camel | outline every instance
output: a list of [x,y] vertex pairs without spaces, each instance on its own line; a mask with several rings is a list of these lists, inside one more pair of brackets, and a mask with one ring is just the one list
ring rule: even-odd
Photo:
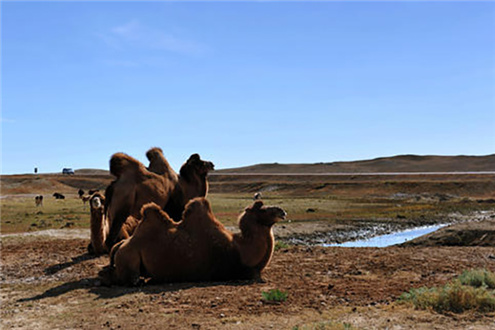
[[182,221],[175,223],[157,204],[149,203],[142,208],[143,219],[132,236],[114,246],[110,255],[110,265],[99,273],[103,284],[132,285],[139,284],[141,276],[150,278],[151,282],[214,281],[245,279],[261,280],[261,272],[269,263],[273,253],[274,241],[272,226],[280,220],[285,219],[286,212],[278,207],[264,206],[262,201],[257,201],[240,215],[239,222],[240,233],[234,234],[225,228],[213,215],[210,204],[204,197],[192,199],[186,206]]
[[108,251],[104,243],[109,231],[109,225],[105,218],[104,209],[104,205],[105,197],[98,193],[93,194],[95,195],[90,196],[90,223],[91,241],[88,247],[88,251],[97,255],[100,255],[108,252]]
[[146,154],[150,162],[148,169],[137,160],[123,153],[114,154],[110,161],[110,172],[117,177],[107,188],[105,195],[106,199],[105,210],[111,224],[109,235],[105,241],[109,251],[116,241],[122,226],[126,221],[134,226],[134,228],[128,227],[130,235],[140,219],[140,211],[143,205],[149,202],[153,202],[170,212],[176,218],[180,220],[180,216],[187,201],[193,197],[206,196],[208,185],[206,181],[206,177],[209,170],[213,169],[213,163],[202,161],[197,154],[192,155],[181,168],[179,177],[164,157],[161,148],[152,148]]
[[[91,241],[88,247],[88,252],[91,254],[101,255],[109,252],[105,244],[105,241],[110,231],[110,225],[108,220],[105,215],[105,207],[104,209],[105,197],[101,194],[97,192],[87,198],[90,202],[90,232]],[[133,231],[137,226],[137,221],[130,216],[123,225],[118,236],[118,240],[129,238]]]
[[174,221],[180,221],[186,204],[190,200],[196,197],[207,197],[209,186],[207,179],[207,176],[210,171],[214,169],[214,163],[207,161],[203,161],[198,154],[192,154],[189,158],[186,163],[182,165],[179,174],[179,178],[167,204],[165,205],[164,210]]
[[35,203],[36,207],[41,206],[43,206],[43,196],[41,195],[37,195],[35,198]]

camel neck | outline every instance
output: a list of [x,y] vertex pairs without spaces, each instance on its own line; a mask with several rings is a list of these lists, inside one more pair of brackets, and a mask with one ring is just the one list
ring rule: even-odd
[[242,232],[235,237],[241,258],[241,262],[245,265],[259,270],[263,269],[270,261],[273,250],[273,236],[271,228],[260,228],[257,230],[246,230]]
[[94,210],[91,210],[91,243],[96,253],[102,253],[106,250],[105,241],[108,234],[108,226],[106,226],[105,218],[104,217],[102,208]]

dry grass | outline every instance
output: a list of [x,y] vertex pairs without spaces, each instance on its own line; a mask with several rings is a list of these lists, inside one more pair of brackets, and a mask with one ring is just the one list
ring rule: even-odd
[[23,197],[2,199],[0,204],[1,206],[1,232],[5,233],[24,232],[36,230],[75,227],[89,228],[90,215],[89,210],[89,205],[83,203],[80,199],[73,197],[67,197],[63,200],[56,200],[52,197],[45,196],[42,206],[35,207],[34,198]]
[[484,269],[478,270],[466,271],[458,278],[441,287],[413,289],[401,296],[400,300],[406,302],[410,302],[418,309],[432,309],[440,313],[448,313],[446,312],[461,313],[469,310],[473,310],[484,313],[495,311],[495,293],[493,289],[494,285],[495,274]]
[[[285,209],[291,222],[325,222],[334,223],[344,220],[361,220],[377,222],[386,222],[391,221],[399,223],[410,221],[421,224],[426,221],[433,223],[447,214],[454,212],[466,213],[491,207],[491,206],[468,201],[456,201],[440,203],[436,202],[423,202],[399,201],[392,199],[348,198],[333,196],[316,196],[309,194],[304,196],[279,195],[262,198],[266,205],[276,205]],[[21,232],[45,229],[54,229],[70,227],[89,228],[90,214],[88,204],[84,204],[76,195],[67,195],[65,200],[55,200],[52,196],[46,196],[42,207],[35,207],[34,197],[9,197],[1,200],[1,233]],[[208,195],[216,217],[225,225],[236,226],[239,214],[248,206],[253,203],[252,195],[247,193],[212,193]]]

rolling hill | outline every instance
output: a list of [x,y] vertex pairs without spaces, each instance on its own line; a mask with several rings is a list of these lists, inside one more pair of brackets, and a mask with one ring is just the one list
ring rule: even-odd
[[217,170],[215,173],[237,173],[242,174],[251,173],[258,174],[281,173],[367,173],[439,172],[476,172],[495,171],[495,154],[484,156],[431,156],[403,155],[391,157],[384,157],[368,160],[345,162],[318,163],[310,164],[282,164],[276,163],[255,165],[243,167]]

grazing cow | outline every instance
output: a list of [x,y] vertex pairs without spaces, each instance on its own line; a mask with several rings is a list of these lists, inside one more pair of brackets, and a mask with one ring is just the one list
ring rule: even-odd
[[36,207],[44,205],[43,204],[43,196],[41,195],[39,195],[35,197],[35,201]]
[[260,200],[262,197],[261,193],[259,192],[258,192],[254,194],[253,200]]
[[85,190],[79,189],[78,192],[79,198],[82,198],[85,192],[83,191]]
[[56,191],[53,195],[54,198],[55,196],[55,199],[65,199],[65,196],[57,192]]

